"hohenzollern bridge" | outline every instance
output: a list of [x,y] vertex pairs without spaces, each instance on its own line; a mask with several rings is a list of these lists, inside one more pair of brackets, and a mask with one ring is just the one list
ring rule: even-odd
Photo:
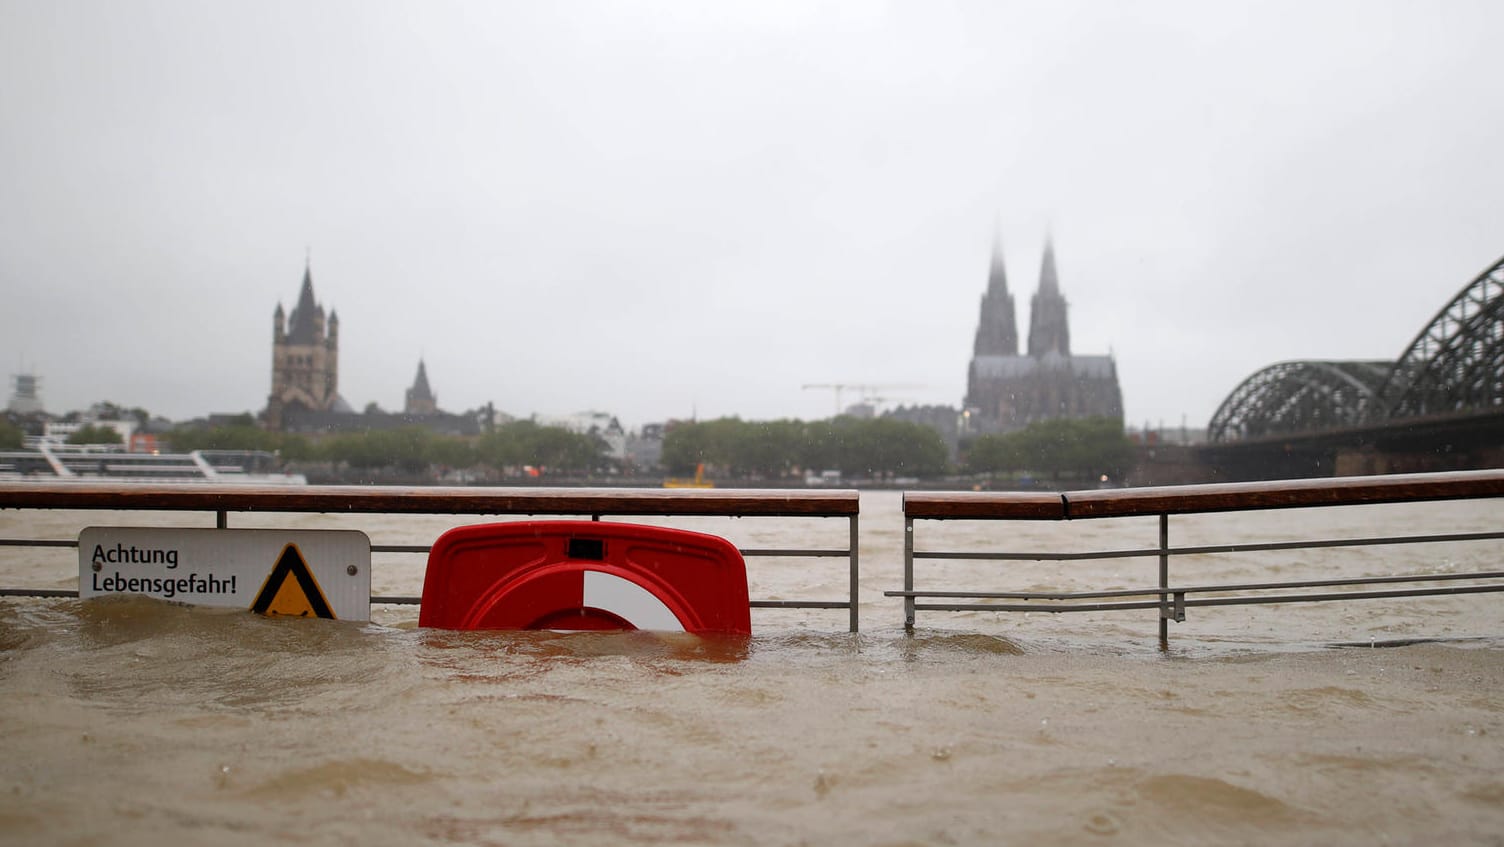
[[1504,465],[1504,258],[1474,278],[1426,324],[1395,361],[1289,361],[1270,365],[1247,378],[1228,395],[1211,419],[1202,461],[1222,470],[1216,476],[1227,479],[1441,470]]

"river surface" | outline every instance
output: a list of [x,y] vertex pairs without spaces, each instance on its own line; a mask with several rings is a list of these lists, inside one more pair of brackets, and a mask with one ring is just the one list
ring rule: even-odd
[[[238,611],[191,608],[138,598],[0,599],[0,842],[22,844],[729,844],[1504,844],[1504,621],[1498,595],[1190,610],[1161,653],[1154,610],[1073,615],[921,612],[914,632],[903,631],[901,603],[881,593],[901,587],[903,526],[896,492],[863,493],[861,527],[861,634],[846,633],[846,611],[754,610],[750,641],[629,633],[463,633],[418,629],[416,607],[375,605],[371,623],[268,619]],[[1499,501],[1175,518],[1171,544],[1497,530]],[[1496,542],[1195,557],[1174,565],[1173,583],[1496,569],[1502,547]],[[1155,559],[1089,563],[921,563],[918,586],[1002,590],[1138,587],[1155,583]],[[1154,520],[1044,525],[920,523],[915,544],[922,549],[1099,549],[1153,546]],[[842,599],[847,586],[845,559],[749,559],[753,599]],[[657,522],[724,534],[742,547],[844,547],[848,526],[841,520],[707,519]],[[213,525],[213,515],[4,512],[0,537],[72,538],[85,525]],[[426,544],[459,519],[231,515],[231,526],[363,528],[378,543]],[[46,588],[77,586],[75,550],[0,550],[0,585]],[[423,556],[376,556],[375,594],[419,594]]]

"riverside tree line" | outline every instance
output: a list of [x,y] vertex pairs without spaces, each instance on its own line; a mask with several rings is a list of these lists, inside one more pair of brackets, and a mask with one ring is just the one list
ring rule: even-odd
[[[1031,475],[1056,480],[1094,479],[1103,474],[1121,479],[1134,454],[1120,421],[1104,418],[1044,421],[1012,433],[978,436],[962,441],[956,462],[938,432],[928,426],[885,418],[861,419],[843,416],[824,420],[743,421],[736,418],[674,423],[667,428],[662,447],[662,472],[678,476],[693,474],[700,465],[716,480],[777,480],[825,470],[838,470],[846,478],[931,478],[954,474],[1014,477]],[[602,438],[524,420],[505,423],[482,435],[469,437],[438,435],[420,427],[333,434],[317,438],[262,429],[248,413],[228,424],[214,427],[180,427],[163,437],[172,450],[229,449],[271,451],[290,463],[328,463],[361,470],[387,469],[415,475],[439,469],[487,468],[506,474],[532,467],[551,474],[588,475],[651,473],[659,469],[619,467]],[[71,439],[81,443],[102,443],[119,440],[109,428],[85,427]],[[0,419],[0,449],[20,447],[21,429]]]
[[1064,419],[1040,422],[1014,433],[980,435],[962,442],[958,464],[953,465],[941,436],[931,427],[888,418],[860,419],[845,416],[812,422],[791,421],[745,422],[735,418],[679,425],[665,437],[662,462],[669,471],[684,474],[702,464],[734,479],[776,479],[804,470],[839,470],[843,476],[873,478],[896,477],[930,478],[959,473],[974,475],[1042,475],[1054,479],[1097,479],[1101,474],[1121,479],[1135,454],[1120,421],[1106,418]]

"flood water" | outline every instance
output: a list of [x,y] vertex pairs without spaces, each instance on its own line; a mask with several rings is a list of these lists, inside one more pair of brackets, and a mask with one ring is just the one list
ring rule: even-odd
[[[750,641],[629,633],[460,633],[418,629],[416,607],[376,605],[371,623],[277,619],[135,599],[0,599],[0,841],[21,844],[653,844],[1495,844],[1504,843],[1504,624],[1498,595],[1190,610],[1161,653],[1154,610],[1073,615],[921,612],[913,634],[903,631],[901,603],[881,593],[901,586],[903,526],[896,492],[862,495],[860,635],[846,632],[846,611],[754,610]],[[1172,545],[1305,536],[1328,538],[1497,529],[1498,501],[1199,517],[1171,522]],[[1497,542],[1196,557],[1174,565],[1175,583],[1494,569],[1500,561]],[[1151,586],[1155,559],[1091,563],[923,563],[917,586],[1020,590]],[[919,549],[1098,549],[1153,546],[1154,520],[1055,525],[919,524]],[[840,599],[846,591],[846,560],[749,559],[753,598]],[[845,546],[845,521],[706,519],[661,522],[725,535],[742,547]],[[0,512],[0,537],[72,538],[85,525],[213,525],[213,516],[6,512]],[[378,543],[426,544],[459,519],[231,515],[231,525],[362,528]],[[53,589],[77,585],[75,550],[0,551],[0,584]],[[375,594],[419,594],[422,556],[376,556]]]

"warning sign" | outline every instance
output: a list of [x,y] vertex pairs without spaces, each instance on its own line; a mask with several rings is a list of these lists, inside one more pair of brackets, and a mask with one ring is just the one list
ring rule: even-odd
[[340,530],[205,529],[90,527],[79,533],[80,596],[85,598],[123,594],[140,594],[190,604],[251,609],[265,614],[333,618],[364,621],[370,618],[370,542],[364,532]]
[[295,544],[288,543],[251,606],[251,610],[265,615],[331,618],[336,617],[330,608],[315,577]]

